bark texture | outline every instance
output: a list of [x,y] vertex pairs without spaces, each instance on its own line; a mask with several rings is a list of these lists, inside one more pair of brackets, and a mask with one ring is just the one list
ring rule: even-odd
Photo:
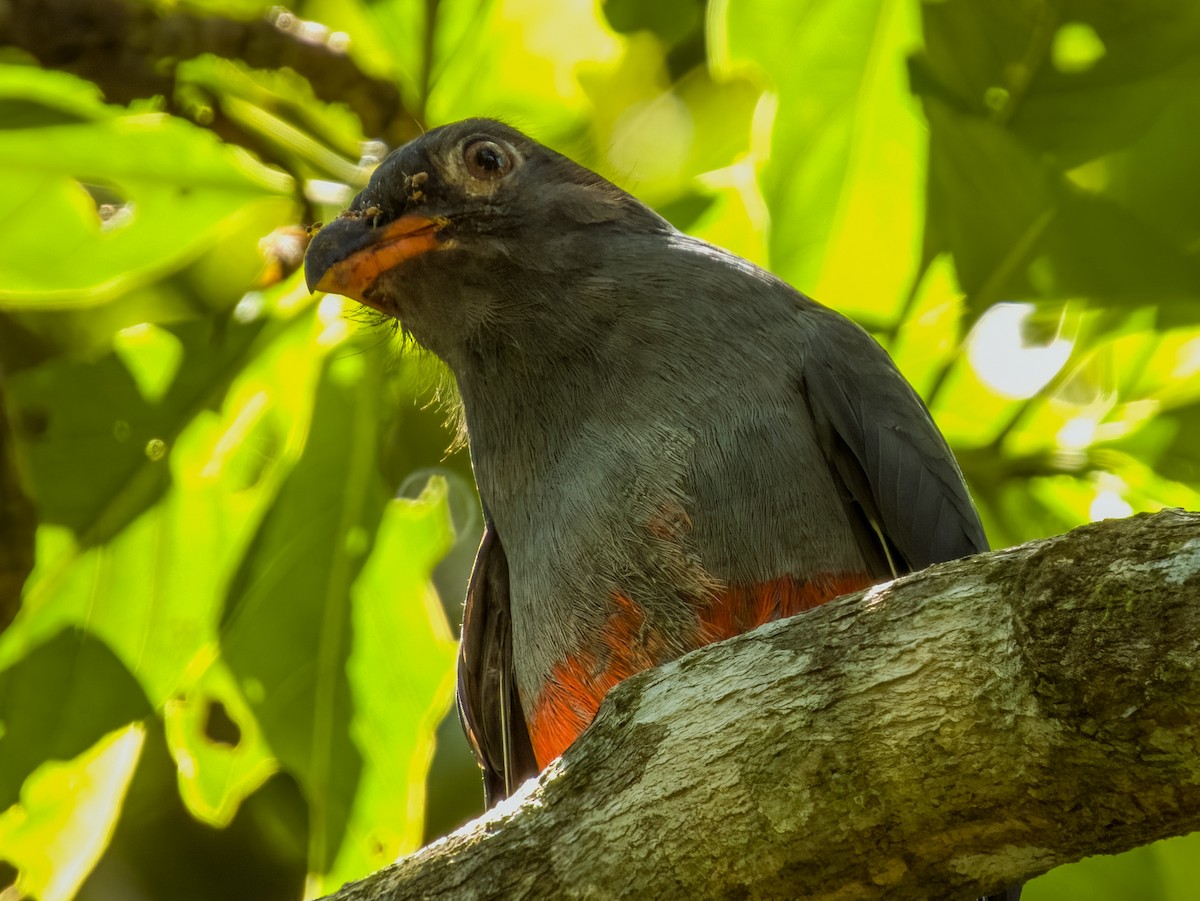
[[557,762],[510,801],[459,831],[333,896],[340,901],[422,898],[970,898],[1095,853],[1113,853],[1200,827],[1200,513],[1168,512],[1082,527],[1066,535],[935,567],[697,652],[625,682],[610,694],[592,728]]

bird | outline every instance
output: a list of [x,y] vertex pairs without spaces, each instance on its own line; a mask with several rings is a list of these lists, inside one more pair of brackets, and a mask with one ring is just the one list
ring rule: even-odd
[[642,202],[598,174],[496,120],[468,119],[431,130],[388,155],[344,213],[316,231],[304,259],[308,287],[350,297],[398,322],[404,333],[445,362],[456,383],[486,527],[467,589],[458,672],[459,716],[481,768],[489,808],[552,762],[587,729],[607,692],[627,677],[695,649],[910,571],[987,550],[986,536],[960,469],[925,405],[881,346],[860,326],[749,261],[680,231]]

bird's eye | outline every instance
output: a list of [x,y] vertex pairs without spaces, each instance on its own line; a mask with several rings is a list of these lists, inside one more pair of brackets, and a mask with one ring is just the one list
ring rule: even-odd
[[464,149],[464,157],[467,169],[476,179],[493,180],[505,176],[512,168],[512,160],[508,151],[496,142],[488,140],[479,140],[471,143]]

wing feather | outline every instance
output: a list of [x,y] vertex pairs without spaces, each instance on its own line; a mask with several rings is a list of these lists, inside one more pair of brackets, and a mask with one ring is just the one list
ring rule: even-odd
[[[810,340],[803,365],[803,389],[828,461],[841,482],[852,517],[864,518],[875,528],[855,530],[866,557],[877,562],[889,552],[908,571],[988,549],[986,537],[958,465],[923,402],[896,369],[890,358],[863,329],[833,312],[818,307],[801,313],[811,319]],[[874,532],[882,535],[887,547],[867,546]]]
[[513,674],[512,637],[507,559],[493,524],[489,521],[486,526],[467,591],[458,668],[457,702],[460,719],[469,742],[483,771],[486,804],[490,808],[538,770]]

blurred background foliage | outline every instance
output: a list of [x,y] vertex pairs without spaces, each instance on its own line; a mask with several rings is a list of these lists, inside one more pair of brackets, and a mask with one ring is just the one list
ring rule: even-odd
[[[738,251],[869,327],[923,394],[960,457],[995,547],[1060,532],[1085,521],[1171,506],[1200,507],[1200,6],[1192,0],[861,0],[603,0],[308,0],[287,11],[251,0],[10,0],[0,8],[0,619],[0,851],[0,895],[61,899],[296,899],[332,889],[445,832],[481,809],[480,783],[450,710],[455,626],[480,524],[467,461],[443,423],[444,374],[336,297],[309,296],[296,270],[307,240],[302,225],[336,215],[387,149],[439,123],[470,115],[499,115],[628,188],[685,230]],[[1059,869],[1029,884],[1027,899],[1191,899],[1200,880],[1200,846],[1195,835]]]

